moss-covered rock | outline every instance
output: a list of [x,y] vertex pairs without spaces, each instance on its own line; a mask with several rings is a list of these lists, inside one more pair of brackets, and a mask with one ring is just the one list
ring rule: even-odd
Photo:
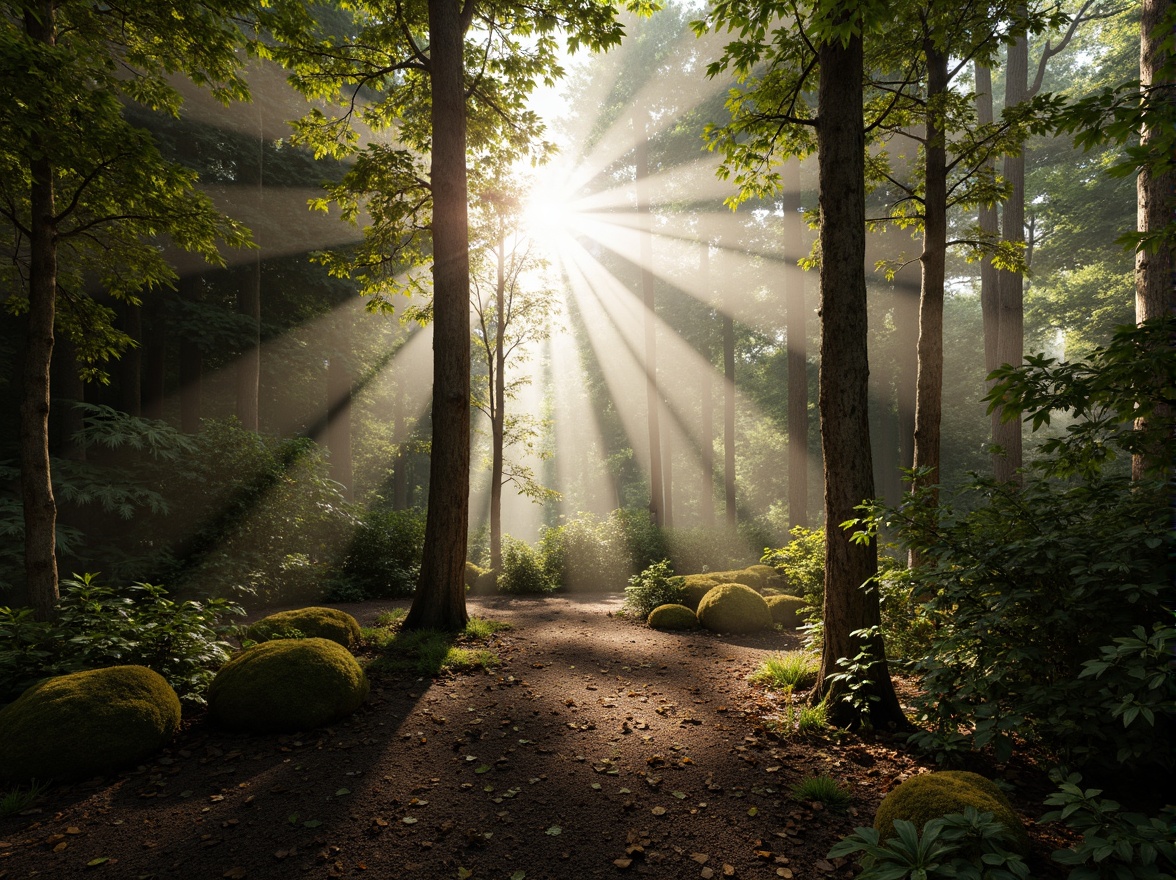
[[361,638],[360,627],[355,618],[346,612],[324,607],[312,606],[299,609],[275,613],[259,620],[246,630],[246,635],[251,639],[261,642],[284,638],[294,631],[305,637],[329,639],[350,650],[356,646]]
[[648,626],[656,630],[673,631],[688,630],[697,628],[699,624],[696,614],[690,608],[680,604],[667,604],[656,607],[649,615],[647,619]]
[[363,703],[370,687],[363,671],[353,656],[336,642],[321,638],[275,640],[258,644],[238,654],[218,672],[208,691],[209,712],[214,720],[230,729],[257,732],[287,732],[315,728],[350,715]]
[[683,587],[681,604],[692,610],[696,610],[703,597],[712,589],[722,583],[710,574],[701,574],[687,575],[683,577]]
[[982,812],[989,812],[1011,831],[1013,838],[1012,848],[1023,855],[1028,852],[1029,844],[1027,832],[1004,793],[990,780],[977,774],[965,771],[941,771],[913,777],[905,781],[887,795],[879,806],[873,825],[883,840],[894,835],[894,820],[903,819],[911,822],[920,830],[927,821],[953,813],[960,813],[969,805]]
[[747,568],[746,571],[757,576],[760,580],[759,587],[761,590],[768,589],[780,590],[786,583],[784,576],[773,567],[765,564],[757,564]]
[[799,610],[807,604],[805,600],[799,597],[783,594],[765,596],[774,623],[789,628],[797,628],[802,622],[798,614]]
[[718,585],[704,596],[697,609],[697,615],[701,625],[715,632],[736,633],[749,632],[771,628],[772,616],[765,599],[750,587],[736,582]]
[[150,757],[173,737],[180,725],[181,707],[176,693],[162,676],[143,666],[118,666],[74,673],[47,679],[29,688],[18,699],[0,711],[0,780],[11,781],[62,779],[94,776]]

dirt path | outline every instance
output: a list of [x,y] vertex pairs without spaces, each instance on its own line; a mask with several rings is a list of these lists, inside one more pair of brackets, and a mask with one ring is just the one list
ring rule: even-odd
[[[833,842],[857,824],[868,823],[882,788],[915,770],[912,760],[882,745],[838,748],[768,739],[745,713],[759,696],[744,680],[767,652],[796,647],[796,637],[775,632],[747,637],[656,633],[615,618],[620,597],[520,599],[470,599],[471,613],[512,623],[513,629],[495,636],[493,646],[505,663],[493,673],[429,679],[375,677],[371,701],[357,715],[332,728],[285,737],[226,734],[197,720],[156,763],[114,778],[51,791],[32,814],[0,821],[0,878],[254,878],[329,877],[521,879],[607,877],[629,874],[660,878],[849,876],[850,868],[821,861]],[[837,815],[791,800],[790,787],[804,777],[826,773],[860,786],[850,815]],[[369,624],[379,606],[370,603],[349,609]]]

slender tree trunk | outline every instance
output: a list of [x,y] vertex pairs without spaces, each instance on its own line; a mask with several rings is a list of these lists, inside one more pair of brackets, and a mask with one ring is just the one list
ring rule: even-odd
[[433,187],[434,371],[429,499],[421,573],[404,628],[461,631],[469,621],[465,603],[464,571],[468,537],[468,507],[470,460],[470,371],[469,282],[465,107],[463,75],[463,27],[460,5],[446,0],[429,0],[432,150],[431,182]]
[[[1019,366],[1023,359],[1023,277],[1021,273],[1002,270],[998,272],[999,283],[997,363]],[[1025,150],[1018,154],[1005,156],[1002,175],[1012,190],[1004,205],[1001,234],[1006,241],[1024,244],[1025,186]],[[1003,455],[994,456],[994,478],[1003,482],[1018,480],[1017,473],[1022,463],[1022,433],[1020,419],[1014,418],[1005,422],[999,409],[994,411],[993,442],[1003,450]],[[1007,58],[1005,108],[1011,108],[1026,100],[1028,93],[1028,41],[1022,36],[1009,46]]]
[[[807,497],[808,493],[808,394],[806,317],[804,277],[794,264],[788,266],[785,278],[785,295],[788,386],[788,498],[790,527],[808,525]],[[804,253],[800,166],[799,159],[789,163],[786,169],[787,188],[796,195],[785,202],[787,248],[793,248],[797,254]]]
[[735,348],[733,319],[730,314],[724,313],[723,321],[724,393],[724,486],[726,521],[727,527],[733,529],[737,526],[735,452]]
[[[36,619],[47,620],[53,616],[59,598],[55,535],[57,510],[50,473],[49,448],[50,378],[54,341],[57,254],[54,168],[44,153],[31,159],[29,300],[20,407],[20,466],[24,528],[25,588]],[[25,13],[25,30],[33,40],[52,47],[56,41],[53,3],[41,1]]]
[[490,377],[492,401],[491,417],[492,425],[492,457],[490,533],[491,568],[497,573],[502,573],[502,497],[504,460],[505,386],[505,294],[506,286],[505,263],[505,233],[500,235],[496,254],[497,258],[495,347],[493,357],[493,369]]
[[331,478],[343,486],[344,496],[350,500],[353,496],[353,473],[351,409],[354,380],[350,359],[353,322],[351,312],[345,308],[336,313],[335,342],[328,364],[327,375],[327,415],[326,428],[327,444],[330,454],[330,468]]
[[[1138,323],[1166,315],[1176,315],[1176,236],[1170,236],[1157,249],[1139,248],[1135,258],[1136,318]],[[1176,217],[1176,172],[1156,173],[1146,164],[1137,177],[1137,226],[1140,233],[1155,232],[1163,228]],[[1171,0],[1143,0],[1140,46],[1140,79],[1142,88],[1173,87],[1171,79],[1161,79],[1161,72],[1167,59],[1163,47],[1164,32],[1161,27],[1169,14]],[[1133,457],[1132,471],[1134,479],[1141,479],[1149,472],[1161,469],[1170,463],[1170,446],[1167,454],[1161,449]],[[1158,133],[1146,125],[1140,133],[1141,147],[1148,147]],[[1157,416],[1170,419],[1172,413],[1162,410]],[[1146,427],[1142,419],[1135,424],[1141,429]],[[1176,99],[1169,95],[1167,100],[1173,103]]]
[[236,415],[244,429],[255,432],[259,430],[260,335],[261,297],[261,272],[260,251],[256,260],[240,274],[237,298],[238,312],[249,321],[249,336],[237,362],[237,382]]
[[[827,700],[831,720],[840,725],[857,725],[868,720],[846,698],[850,692],[845,679],[831,680],[841,658],[856,658],[864,647],[874,661],[870,673],[868,721],[875,726],[903,725],[905,721],[889,676],[881,636],[876,632],[881,616],[876,590],[862,588],[877,574],[877,545],[852,543],[841,523],[857,516],[855,507],[874,495],[868,415],[867,309],[865,275],[865,214],[862,38],[853,35],[844,46],[839,39],[819,46],[818,130],[819,196],[821,219],[821,358],[819,404],[825,479],[825,523],[826,551],[823,652],[813,698]],[[873,627],[870,638],[852,634]]]
[[664,494],[659,414],[660,404],[657,383],[655,281],[652,270],[652,249],[649,200],[643,184],[648,177],[648,145],[640,110],[633,115],[634,134],[637,138],[636,157],[637,208],[640,226],[640,240],[641,282],[644,307],[644,331],[647,419],[650,459],[650,497],[649,508],[651,520],[656,526],[664,526]]
[[[179,353],[180,409],[180,422],[181,430],[186,433],[198,433],[201,428],[202,366],[202,353],[198,343],[192,339],[184,338],[180,340]],[[180,295],[190,300],[196,300],[199,281],[198,276],[190,275],[180,280]]]
[[[983,259],[980,264],[980,293],[983,327],[985,367],[986,375],[1000,366],[997,357],[999,333],[999,280],[997,270],[990,259]],[[982,125],[991,125],[994,119],[991,69],[977,62],[975,66],[977,120]],[[979,206],[978,224],[983,234],[993,242],[999,234],[999,220],[996,204]],[[984,166],[984,174],[995,176],[994,161],[989,157]],[[992,425],[994,437],[998,415],[994,411]]]
[[119,395],[120,409],[129,415],[139,417],[142,413],[141,356],[141,347],[143,338],[141,306],[123,303],[119,306],[122,322],[122,328],[132,340],[132,344],[123,353],[119,361]]
[[142,413],[144,417],[156,420],[163,420],[163,406],[166,388],[166,319],[161,296],[154,296],[148,301],[147,312],[147,322],[148,330],[145,341],[144,362],[141,391],[142,397]]
[[[700,442],[701,476],[699,516],[701,526],[712,527],[715,523],[714,498],[714,435],[713,412],[713,371],[710,359],[709,345],[707,345],[706,358],[701,371],[700,392]],[[700,241],[700,275],[704,297],[710,298],[710,241]]]

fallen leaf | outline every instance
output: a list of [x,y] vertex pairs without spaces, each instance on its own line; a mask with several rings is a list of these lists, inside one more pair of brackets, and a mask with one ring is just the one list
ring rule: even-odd
[[302,823],[303,827],[310,828],[314,828],[318,827],[322,825],[322,820],[312,819],[306,821]]
[[776,875],[786,880],[790,880],[794,876],[792,871],[788,868],[781,867],[776,870]]
[[686,793],[679,791],[675,791],[671,793],[674,798],[682,800],[686,798]]
[[60,842],[53,847],[52,850],[55,853],[64,851],[68,845],[64,842]]
[[407,816],[401,819],[401,823],[408,825],[415,824],[419,821],[416,817]]
[[86,867],[91,867],[89,868],[97,867],[112,861],[108,856],[100,856],[90,860],[86,863]]
[[490,765],[484,764],[475,769],[475,773],[479,774],[483,774],[487,772],[491,769]]
[[618,858],[613,861],[613,864],[620,869],[626,869],[630,867],[633,860],[629,858]]
[[758,808],[754,807],[750,807],[747,812],[747,816],[754,817],[758,815]]
[[714,870],[708,867],[703,867],[700,873],[701,878],[704,880],[711,880],[715,875]]
[[651,811],[653,815],[658,816],[662,816],[667,812],[665,808],[661,806],[654,806]]
[[518,870],[511,875],[510,880],[525,880],[526,874],[525,870]]
[[341,797],[351,794],[350,790],[347,788],[339,788],[335,793],[335,797]]
[[690,858],[695,861],[701,865],[706,863],[709,859],[709,855],[701,853],[696,852],[691,854]]
[[562,828],[559,826],[554,826],[554,825],[545,830],[545,834],[549,836],[559,836],[562,832]]
[[473,871],[464,867],[459,866],[457,873],[458,880],[467,880],[473,875]]
[[224,878],[228,878],[228,880],[242,880],[246,875],[246,870],[242,867],[232,867],[221,876]]
[[722,868],[723,876],[728,877],[733,877],[736,872],[734,866],[725,863]]
[[66,834],[72,835],[76,835],[81,833],[81,829],[77,827],[73,826],[69,826],[66,830]]
[[829,874],[835,870],[833,865],[826,860],[823,859],[816,862],[814,866],[818,870]]

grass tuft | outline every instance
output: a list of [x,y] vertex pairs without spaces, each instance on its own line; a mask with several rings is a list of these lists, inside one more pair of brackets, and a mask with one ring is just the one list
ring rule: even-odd
[[815,683],[818,667],[816,658],[805,652],[795,651],[769,656],[750,676],[751,681],[764,684],[770,687],[787,691],[791,691],[797,688],[806,688]]
[[29,808],[49,787],[47,783],[39,783],[32,779],[27,789],[20,786],[11,789],[0,795],[0,818],[4,818],[18,814]]
[[406,609],[402,608],[393,608],[379,613],[376,618],[376,625],[380,627],[388,627],[399,623],[406,617],[407,613]]
[[390,625],[366,631],[365,636],[380,655],[366,667],[369,672],[387,672],[434,676],[442,673],[496,668],[502,662],[492,650],[477,646],[495,633],[509,629],[510,624],[472,616],[464,631],[456,634],[429,630],[405,631],[399,627],[405,615],[401,609],[394,609],[389,615]]
[[835,810],[843,810],[848,807],[852,800],[852,796],[849,790],[831,777],[822,775],[815,777],[806,777],[792,788],[792,795],[796,800],[806,802],[820,802],[830,809]]

